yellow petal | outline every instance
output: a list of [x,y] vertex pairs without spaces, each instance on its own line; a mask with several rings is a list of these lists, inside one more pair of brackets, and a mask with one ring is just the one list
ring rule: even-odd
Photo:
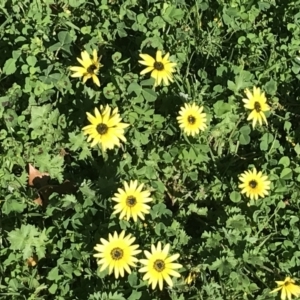
[[140,72],[140,75],[143,75],[147,73],[152,71],[154,68],[153,66],[150,66],[146,68]]
[[159,49],[156,54],[156,62],[162,62],[162,53]]
[[94,74],[92,75],[93,81],[98,87],[100,87],[100,82],[98,77]]
[[144,61],[139,61],[139,63],[147,66],[153,66],[155,62],[155,59],[149,55],[147,54],[139,54],[139,55],[143,60]]

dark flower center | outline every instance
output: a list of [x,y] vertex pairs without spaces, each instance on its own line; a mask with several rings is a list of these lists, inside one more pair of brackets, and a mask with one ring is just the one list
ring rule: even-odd
[[196,118],[194,116],[190,115],[188,117],[188,123],[192,125],[196,122]]
[[260,103],[256,101],[254,104],[254,109],[259,113],[261,111],[261,107]]
[[94,74],[94,71],[98,68],[93,64],[91,65],[87,68],[87,72],[90,74]]
[[133,196],[128,196],[126,200],[126,202],[127,206],[131,207],[135,206],[137,202],[135,197]]
[[155,261],[153,266],[156,271],[158,272],[162,272],[165,268],[165,264],[163,260],[157,260]]
[[118,248],[114,248],[111,252],[111,256],[114,260],[118,260],[122,259],[123,255],[123,250],[117,247]]
[[252,180],[249,182],[249,186],[253,189],[256,188],[257,184],[257,181],[256,180]]
[[96,129],[99,134],[102,135],[106,134],[108,130],[108,126],[106,124],[102,123],[101,123],[97,125]]
[[164,70],[164,66],[163,63],[159,62],[155,62],[154,65],[154,69],[159,70],[157,71],[161,71]]

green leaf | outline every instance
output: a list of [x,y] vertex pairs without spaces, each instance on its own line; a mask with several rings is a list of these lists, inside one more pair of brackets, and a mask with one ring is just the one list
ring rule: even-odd
[[74,8],[76,8],[80,6],[85,3],[85,0],[68,0],[69,5]]
[[34,249],[38,254],[40,258],[44,257],[45,253],[45,247],[47,239],[44,231],[40,232],[37,228],[32,225],[22,225],[20,229],[12,230],[14,231],[9,232],[8,236],[8,240],[10,241],[12,250],[22,250],[23,254],[23,259],[26,259],[32,256]]
[[36,65],[37,61],[36,57],[34,56],[28,56],[26,59],[26,60],[28,64],[29,65],[33,67]]
[[227,86],[229,90],[233,91],[235,93],[238,91],[236,86],[234,82],[229,80],[227,82]]
[[51,281],[55,281],[60,280],[58,279],[62,276],[59,275],[59,271],[58,267],[55,267],[51,269],[48,273],[47,279]]
[[221,117],[222,116],[226,113],[231,111],[231,105],[227,103],[226,103],[222,100],[217,101],[213,106],[214,108],[214,111],[216,115]]
[[115,52],[112,56],[112,61],[113,59],[114,63],[117,63],[122,57],[122,53],[118,52]]
[[231,191],[230,197],[231,201],[235,203],[236,203],[240,202],[241,198],[241,196],[239,192],[233,191],[232,193]]
[[294,148],[294,151],[298,154],[296,155],[300,155],[300,144],[299,146],[298,142]]
[[133,290],[131,294],[127,300],[137,300],[142,299],[142,292],[135,290]]
[[240,144],[243,145],[248,145],[250,143],[250,139],[251,140],[249,135],[240,134],[239,139]]
[[132,274],[128,275],[128,283],[129,283],[131,287],[135,287],[136,286],[138,282],[138,278],[136,273],[130,273]]
[[284,167],[288,167],[290,165],[290,161],[289,157],[285,156],[283,157],[279,160],[278,165],[280,165],[280,164],[284,166]]
[[266,139],[265,139],[261,141],[260,145],[260,149],[263,151],[267,151],[268,149],[268,143]]
[[271,95],[275,95],[277,90],[277,82],[275,81],[271,78],[265,85],[265,89],[267,93]]
[[141,94],[142,90],[143,90],[141,86],[135,82],[134,82],[130,84],[127,89],[128,94],[131,94],[133,92],[137,95],[135,96],[139,96]]
[[181,20],[183,18],[184,14],[184,10],[176,8],[177,7],[170,5],[162,15],[162,18],[167,22],[171,24],[173,24],[177,21]]
[[142,93],[146,101],[151,102],[155,101],[157,99],[157,95],[156,92],[151,89],[145,88],[143,90],[142,88]]
[[72,279],[73,278],[72,274],[73,272],[73,268],[71,263],[63,263],[65,264],[60,264],[59,266],[60,268],[63,272],[66,277],[67,275],[67,277]]
[[280,175],[280,178],[286,180],[292,179],[293,175],[292,169],[288,168],[284,168],[286,169],[283,169]]
[[250,126],[246,125],[244,126],[242,126],[239,130],[241,134],[245,135],[249,135],[251,133],[251,129]]
[[7,60],[4,65],[3,69],[3,73],[7,75],[11,75],[11,74],[15,73],[16,69],[16,59],[11,58]]
[[58,39],[61,44],[61,46],[68,44],[70,44],[72,42],[72,38],[69,33],[68,31],[62,31],[58,33]]
[[13,199],[10,194],[4,201],[2,208],[2,210],[3,214],[7,215],[11,213],[11,212],[22,213],[27,206],[25,202],[20,201],[20,199]]
[[50,294],[55,294],[57,290],[58,286],[56,283],[54,283],[50,286],[49,290],[48,290]]

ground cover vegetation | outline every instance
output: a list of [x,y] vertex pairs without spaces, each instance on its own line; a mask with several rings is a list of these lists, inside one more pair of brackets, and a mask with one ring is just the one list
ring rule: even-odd
[[0,299],[113,300],[164,299],[241,300],[295,299],[300,296],[299,278],[300,252],[299,212],[300,101],[300,1],[196,0],[123,0],[33,0],[1,0],[0,5],[0,269]]

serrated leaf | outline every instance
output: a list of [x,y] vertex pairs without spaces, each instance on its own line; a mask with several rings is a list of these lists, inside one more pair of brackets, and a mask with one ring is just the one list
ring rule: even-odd
[[45,233],[40,232],[35,226],[31,225],[22,225],[20,229],[12,230],[8,235],[8,240],[10,241],[12,250],[22,250],[23,254],[23,259],[26,259],[32,256],[34,250],[38,252],[41,259],[45,254],[45,244],[47,240]]

